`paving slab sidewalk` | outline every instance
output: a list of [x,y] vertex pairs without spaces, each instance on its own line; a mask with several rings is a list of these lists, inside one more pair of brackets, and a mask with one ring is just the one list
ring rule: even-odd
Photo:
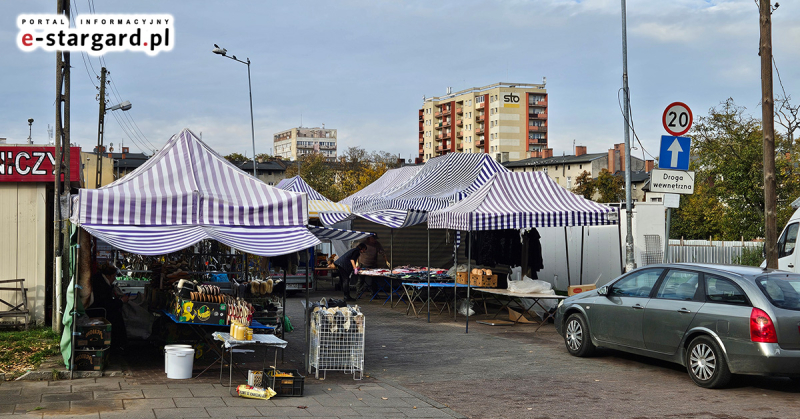
[[306,383],[303,397],[277,397],[270,400],[245,399],[230,395],[228,389],[218,384],[202,383],[190,383],[184,388],[175,388],[174,384],[140,385],[130,382],[124,377],[79,378],[71,381],[13,381],[0,384],[0,405],[0,415],[11,414],[28,417],[91,418],[141,418],[228,417],[325,417],[329,418],[374,417],[398,418],[411,417],[421,418],[464,417],[444,406],[395,383],[373,380],[367,383],[340,383],[320,381]]

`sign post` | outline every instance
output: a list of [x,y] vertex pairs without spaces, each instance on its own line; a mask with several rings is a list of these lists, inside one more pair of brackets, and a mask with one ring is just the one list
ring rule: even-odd
[[[690,156],[691,138],[681,136],[690,130],[693,120],[693,116],[689,107],[681,102],[673,102],[667,106],[662,115],[662,124],[670,136],[662,136],[659,161],[659,169],[651,172],[651,191],[665,193],[664,198],[666,208],[666,223],[664,251],[664,263],[668,261],[671,217],[671,209],[678,206],[675,201],[679,201],[679,195],[677,200],[670,194],[693,194],[694,188],[694,172],[688,171]],[[671,202],[667,202],[668,197]]]

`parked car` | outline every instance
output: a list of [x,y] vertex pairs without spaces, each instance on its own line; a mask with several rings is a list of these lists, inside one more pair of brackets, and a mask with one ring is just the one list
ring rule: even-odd
[[[787,223],[777,243],[778,257],[778,268],[782,270],[793,272],[800,272],[800,252],[794,252],[800,228],[800,209],[798,209],[791,217]],[[763,261],[762,266],[766,266],[766,261]]]
[[557,309],[555,325],[564,339],[567,350],[574,356],[589,356],[599,346],[670,361],[686,366],[690,376],[698,386],[709,388],[723,387],[734,374],[785,376],[800,380],[800,275],[784,271],[733,265],[691,264],[663,264],[646,266],[621,276],[599,289],[582,293],[563,300]]

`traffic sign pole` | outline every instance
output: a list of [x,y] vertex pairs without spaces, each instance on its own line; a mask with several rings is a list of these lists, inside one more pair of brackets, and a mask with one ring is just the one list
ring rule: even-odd
[[[690,137],[682,137],[691,127],[693,120],[693,116],[689,107],[681,102],[674,102],[666,107],[662,116],[662,123],[666,131],[674,137],[662,136],[661,151],[659,159],[659,169],[676,169],[688,171],[691,141]],[[665,241],[664,248],[663,262],[667,264],[669,255],[669,244],[671,217],[671,204],[666,211]],[[676,187],[686,185],[679,185],[680,181],[676,177],[675,182]],[[691,179],[691,185],[693,193],[694,179],[692,174]],[[651,186],[656,181],[651,173]],[[670,174],[665,171],[664,178]],[[669,161],[669,166],[665,165],[665,161]],[[665,179],[661,179],[660,183],[664,183]],[[669,160],[665,157],[669,153]],[[675,193],[681,193],[677,189]]]

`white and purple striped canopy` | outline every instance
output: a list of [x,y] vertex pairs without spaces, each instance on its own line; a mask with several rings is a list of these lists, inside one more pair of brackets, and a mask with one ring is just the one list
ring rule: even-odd
[[187,129],[172,137],[160,151],[132,173],[100,189],[80,189],[78,197],[78,213],[75,218],[89,232],[124,250],[149,255],[169,253],[186,247],[200,240],[212,238],[246,252],[266,256],[274,256],[308,248],[319,242],[305,227],[308,220],[307,195],[271,187],[241,170],[220,156]]
[[561,187],[543,172],[534,172],[520,173],[505,172],[497,174],[478,191],[451,207],[428,213],[428,227],[469,231],[480,230],[517,229],[529,228],[587,226],[616,224],[616,221],[609,221],[608,216],[614,209],[586,199]]
[[[368,186],[338,202],[350,206],[351,206],[356,198],[370,196],[378,196],[383,193],[388,193],[404,185],[409,179],[413,177],[421,170],[423,166],[406,166],[400,168],[387,170],[382,176]],[[356,218],[352,213],[337,212],[339,213],[328,213],[320,214],[320,218],[324,225],[329,226],[345,220]]]
[[306,193],[309,200],[313,200],[330,201],[330,200],[315,190],[299,176],[295,176],[290,178],[283,179],[274,187],[284,190]]
[[375,233],[364,232],[352,230],[347,230],[328,227],[324,227],[309,225],[308,227],[309,231],[319,238],[325,240],[334,240],[349,241],[362,239],[371,236],[375,235]]
[[424,222],[427,218],[426,213],[448,207],[472,194],[489,181],[496,173],[509,171],[486,154],[480,153],[475,154],[451,153],[428,161],[417,173],[402,184],[378,194],[355,197],[351,206],[354,213],[372,221],[395,228],[405,227]]

